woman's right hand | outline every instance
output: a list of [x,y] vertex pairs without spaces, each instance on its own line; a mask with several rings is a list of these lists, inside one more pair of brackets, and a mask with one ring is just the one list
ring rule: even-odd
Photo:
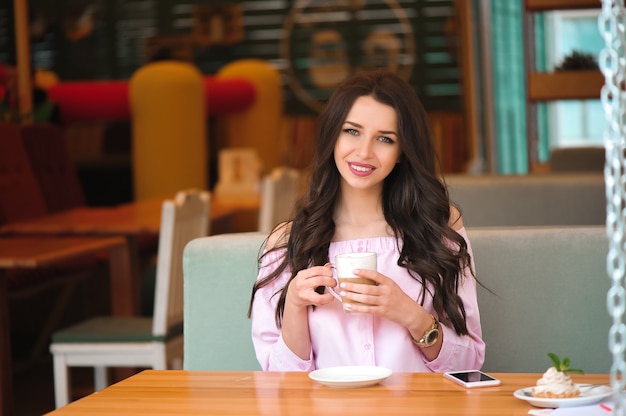
[[282,336],[285,343],[291,351],[303,360],[312,360],[310,336],[308,322],[308,305],[314,305],[318,306],[330,303],[335,299],[332,294],[325,292],[321,294],[315,291],[317,287],[324,286],[335,287],[337,283],[332,276],[331,264],[323,266],[316,266],[299,271],[289,284],[286,297],[282,325]]
[[300,270],[294,279],[290,282],[286,299],[286,304],[290,304],[292,307],[305,308],[310,305],[314,305],[318,306],[328,304],[336,298],[326,290],[321,294],[316,291],[317,287],[323,286],[334,287],[338,284],[332,275],[332,269],[330,263],[323,266],[316,266],[306,269]]

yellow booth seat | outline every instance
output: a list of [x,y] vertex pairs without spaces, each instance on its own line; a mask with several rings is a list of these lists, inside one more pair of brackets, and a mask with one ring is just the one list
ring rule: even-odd
[[242,111],[228,114],[221,119],[223,136],[220,148],[252,148],[256,150],[262,164],[261,169],[266,172],[270,171],[276,167],[285,165],[287,144],[281,141],[281,129],[283,113],[283,101],[280,74],[276,68],[264,60],[252,59],[242,59],[227,64],[220,69],[216,75],[217,79],[243,78],[248,79],[255,87],[255,100],[251,105]]
[[175,195],[178,190],[188,188],[207,189],[208,177],[205,101],[202,75],[195,66],[188,63],[176,61],[161,61],[148,64],[136,71],[130,80],[129,96],[133,125],[133,179],[135,200],[140,200]]

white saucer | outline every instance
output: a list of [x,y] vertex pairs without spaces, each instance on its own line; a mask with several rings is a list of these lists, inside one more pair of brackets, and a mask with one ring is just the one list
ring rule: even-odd
[[580,395],[572,398],[545,398],[533,397],[531,392],[532,387],[520,389],[514,392],[514,397],[523,400],[536,407],[549,408],[570,407],[588,405],[598,403],[612,394],[612,388],[609,386],[595,386],[591,387],[583,385],[579,385]]
[[355,388],[371,386],[377,384],[388,377],[392,374],[392,370],[383,367],[371,366],[338,366],[315,370],[308,374],[310,378],[322,384],[332,388]]

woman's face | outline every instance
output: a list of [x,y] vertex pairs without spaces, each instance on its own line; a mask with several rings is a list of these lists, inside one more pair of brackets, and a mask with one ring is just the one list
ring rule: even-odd
[[380,103],[370,96],[362,96],[356,99],[352,107],[348,113],[334,147],[334,157],[336,165],[342,178],[342,185],[359,190],[374,190],[381,193],[384,180],[393,169],[400,156],[397,116],[395,109],[385,104]]

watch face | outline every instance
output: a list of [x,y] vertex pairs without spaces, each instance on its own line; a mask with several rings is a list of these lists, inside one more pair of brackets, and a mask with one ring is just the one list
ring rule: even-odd
[[433,344],[437,341],[439,334],[439,333],[438,329],[432,329],[425,338],[425,340],[428,345],[432,345]]

